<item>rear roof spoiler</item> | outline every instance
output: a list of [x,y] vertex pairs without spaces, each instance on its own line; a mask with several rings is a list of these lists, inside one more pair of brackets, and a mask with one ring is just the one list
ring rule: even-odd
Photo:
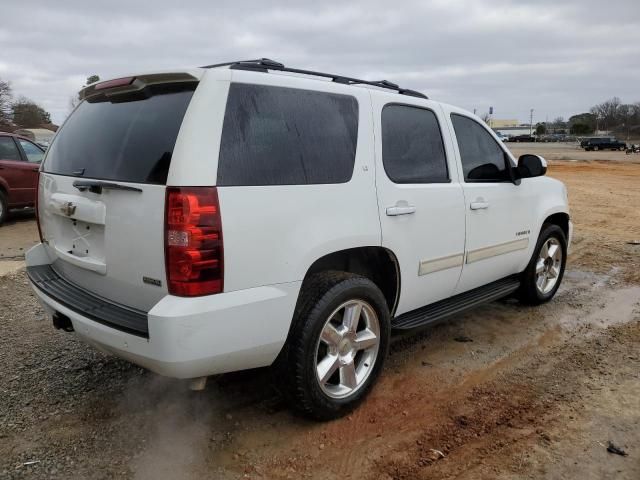
[[153,85],[183,83],[196,83],[200,80],[191,74],[184,72],[178,73],[169,73],[149,74],[115,79],[93,83],[82,89],[79,93],[80,100],[104,96],[109,97],[121,94],[137,92]]

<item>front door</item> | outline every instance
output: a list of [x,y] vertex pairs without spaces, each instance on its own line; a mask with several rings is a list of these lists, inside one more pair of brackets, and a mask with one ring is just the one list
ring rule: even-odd
[[386,96],[376,96],[373,100],[376,146],[376,179],[382,235],[382,244],[397,256],[401,277],[401,293],[396,314],[400,314],[451,296],[459,279],[463,261],[465,228],[463,192],[458,180],[451,139],[439,105],[406,97],[402,99],[402,104],[385,101]]
[[466,215],[466,241],[465,262],[456,293],[460,293],[519,272],[526,260],[530,240],[535,242],[535,234],[531,236],[533,229],[535,193],[527,181],[517,186],[513,183],[510,171],[511,157],[486,126],[461,113],[451,112],[451,119],[462,168]]

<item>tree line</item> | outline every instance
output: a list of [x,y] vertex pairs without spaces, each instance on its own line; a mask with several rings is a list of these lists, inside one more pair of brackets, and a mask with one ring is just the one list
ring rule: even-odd
[[[35,102],[23,96],[14,99],[13,91],[10,82],[0,79],[0,131],[11,131],[22,128],[36,128],[51,124],[51,114]],[[98,75],[90,75],[87,79],[83,87],[100,80]],[[74,95],[70,101],[70,107],[73,109],[79,101],[78,95]]]
[[640,136],[640,102],[636,102],[632,104],[624,104],[618,97],[614,97],[594,106],[587,112],[572,116],[569,120],[567,126],[572,134],[580,135],[593,133],[597,131],[603,131],[612,132],[618,136],[626,138]]
[[14,99],[11,84],[7,81],[0,79],[0,130],[12,130],[16,128],[34,128],[46,125],[51,124],[51,120],[49,112],[33,101],[23,96]]

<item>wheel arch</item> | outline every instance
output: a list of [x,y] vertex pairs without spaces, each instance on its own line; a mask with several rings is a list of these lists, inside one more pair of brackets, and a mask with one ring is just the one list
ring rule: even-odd
[[540,232],[545,224],[553,224],[559,226],[563,231],[568,241],[570,233],[569,230],[570,215],[566,212],[558,212],[547,216],[542,223],[540,230]]
[[0,192],[2,192],[6,197],[8,201],[9,193],[9,187],[7,183],[4,179],[5,178],[0,177]]
[[364,246],[335,251],[318,258],[310,265],[305,274],[302,289],[305,283],[313,274],[325,271],[341,271],[361,275],[369,279],[379,287],[385,297],[391,316],[395,311],[399,299],[401,282],[399,264],[395,254],[389,249],[378,246]]

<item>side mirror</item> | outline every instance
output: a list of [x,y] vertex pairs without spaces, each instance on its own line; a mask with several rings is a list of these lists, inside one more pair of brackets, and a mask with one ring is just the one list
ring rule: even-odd
[[516,168],[518,178],[531,178],[545,175],[547,170],[547,162],[542,156],[531,154],[524,154],[518,158],[518,165]]

